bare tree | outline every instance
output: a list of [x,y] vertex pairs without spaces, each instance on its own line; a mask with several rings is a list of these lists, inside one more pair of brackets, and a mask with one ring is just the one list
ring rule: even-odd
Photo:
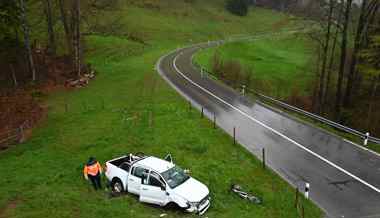
[[352,5],[352,0],[347,0],[344,12],[343,22],[342,39],[341,46],[340,63],[338,75],[338,79],[336,95],[335,110],[335,116],[336,120],[340,121],[341,110],[342,96],[343,78],[344,74],[347,55],[347,49],[348,33],[349,23],[351,15]]
[[60,18],[63,25],[66,39],[66,43],[70,54],[71,52],[72,54],[72,38],[70,29],[68,21],[67,16],[65,5],[65,0],[58,0],[58,2],[60,13]]
[[77,73],[78,77],[81,76],[81,45],[80,41],[81,39],[80,34],[81,36],[80,29],[80,0],[74,0],[73,5],[73,12],[72,10],[73,17],[72,21],[73,33],[73,38],[74,58],[74,64],[75,70]]
[[48,52],[54,55],[56,54],[56,46],[54,30],[53,26],[52,7],[51,0],[45,0],[44,8],[46,17],[48,38]]
[[24,35],[24,44],[26,52],[28,63],[29,68],[32,74],[32,81],[35,82],[36,80],[36,71],[34,63],[32,51],[30,43],[29,28],[27,21],[26,13],[25,4],[24,0],[19,0],[20,8],[20,20]]
[[367,29],[368,24],[371,20],[371,15],[376,12],[380,4],[378,0],[372,0],[369,4],[369,0],[362,0],[360,15],[358,22],[356,26],[356,32],[354,42],[354,46],[351,59],[350,68],[348,74],[348,78],[345,92],[344,103],[345,107],[350,105],[352,96],[354,79],[357,72],[357,67],[356,67],[359,54],[363,44],[364,39],[364,35],[368,33]]
[[343,14],[339,13],[336,23],[337,26],[336,27],[335,33],[333,39],[329,64],[327,72],[327,76],[324,95],[324,100],[327,101],[328,99],[328,95],[330,91],[331,80],[331,76],[332,76],[336,49],[338,38],[340,31],[340,30],[339,26],[341,22],[342,15]]
[[319,99],[319,113],[323,113],[324,109],[324,101],[325,93],[324,95],[325,87],[326,68],[327,64],[328,56],[330,44],[331,34],[331,30],[333,23],[333,16],[335,4],[334,0],[329,0],[328,7],[327,28],[325,36],[325,39],[323,43],[322,64],[320,76]]

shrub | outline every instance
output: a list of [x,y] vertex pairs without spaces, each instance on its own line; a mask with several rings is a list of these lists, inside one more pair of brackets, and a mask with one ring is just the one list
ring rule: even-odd
[[248,0],[227,0],[226,7],[226,9],[232,13],[233,14],[240,16],[246,16],[248,12],[249,3]]

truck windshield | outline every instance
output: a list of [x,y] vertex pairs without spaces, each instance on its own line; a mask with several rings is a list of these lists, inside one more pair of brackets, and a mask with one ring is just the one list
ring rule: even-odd
[[190,178],[188,175],[186,175],[184,171],[180,168],[176,166],[162,173],[162,175],[168,184],[171,188],[174,188],[182,184]]

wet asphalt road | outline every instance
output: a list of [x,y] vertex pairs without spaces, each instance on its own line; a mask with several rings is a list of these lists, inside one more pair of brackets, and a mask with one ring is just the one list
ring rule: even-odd
[[218,126],[231,135],[233,134],[233,128],[236,127],[236,135],[237,141],[253,154],[261,159],[262,148],[265,148],[267,164],[291,184],[303,189],[306,182],[310,183],[310,198],[323,209],[329,218],[380,218],[380,156],[359,147],[350,142],[330,134],[323,130],[316,128],[292,118],[279,110],[274,110],[264,104],[244,98],[237,92],[223,84],[208,78],[202,77],[200,72],[192,65],[192,56],[196,51],[215,45],[211,44],[203,44],[174,51],[170,54],[161,58],[157,64],[157,69],[161,76],[186,99],[199,109],[204,106],[206,116],[212,120],[215,113]]

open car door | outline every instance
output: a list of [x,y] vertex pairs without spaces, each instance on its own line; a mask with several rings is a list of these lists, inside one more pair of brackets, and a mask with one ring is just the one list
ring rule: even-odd
[[142,184],[140,188],[140,196],[139,201],[158,205],[162,206],[167,204],[168,196],[166,190],[166,186],[158,174],[152,172],[149,176],[147,184]]

